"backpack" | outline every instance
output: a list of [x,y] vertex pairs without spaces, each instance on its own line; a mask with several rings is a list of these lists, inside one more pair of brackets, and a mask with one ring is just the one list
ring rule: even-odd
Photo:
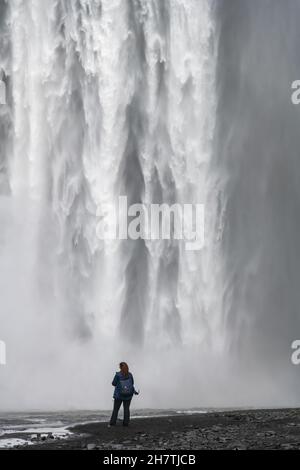
[[130,375],[126,378],[122,378],[120,375],[120,388],[119,386],[121,396],[127,397],[133,395],[134,390],[133,389],[132,377]]

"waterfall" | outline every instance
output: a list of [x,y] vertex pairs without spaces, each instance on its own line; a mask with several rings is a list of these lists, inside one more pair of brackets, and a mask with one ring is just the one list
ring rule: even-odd
[[[211,406],[268,402],[273,373],[279,361],[283,377],[293,331],[299,325],[298,314],[297,226],[297,124],[299,117],[289,98],[289,84],[300,70],[292,67],[293,77],[285,70],[296,56],[284,41],[285,27],[297,31],[291,3],[286,7],[276,1],[257,5],[262,15],[256,15],[255,8],[240,1],[180,0],[53,0],[1,0],[0,5],[0,68],[6,91],[6,104],[0,105],[0,289],[1,295],[0,338],[6,341],[8,365],[0,371],[4,407],[110,407],[110,377],[119,360],[128,360],[143,390],[140,406]],[[119,196],[127,196],[129,204],[205,204],[205,247],[199,251],[187,251],[180,240],[101,240],[97,235],[100,207],[117,201]],[[292,139],[293,149],[287,169],[282,155]],[[262,379],[259,392],[248,390],[253,377]],[[278,386],[271,403],[281,403],[283,391]],[[290,138],[284,129],[284,118],[291,123]],[[273,24],[267,24],[271,8]],[[289,186],[289,171],[294,179]]]

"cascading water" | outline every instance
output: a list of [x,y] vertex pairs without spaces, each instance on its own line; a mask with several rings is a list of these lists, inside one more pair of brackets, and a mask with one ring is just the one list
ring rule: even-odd
[[[285,370],[290,373],[289,348],[299,322],[297,312],[298,298],[296,257],[291,256],[296,246],[297,222],[285,228],[290,212],[296,214],[297,174],[295,122],[291,123],[293,144],[293,186],[287,189],[287,172],[281,183],[282,154],[289,137],[280,138],[283,105],[287,119],[298,113],[290,105],[288,73],[285,82],[282,73],[293,55],[276,35],[276,23],[283,34],[285,21],[296,31],[292,7],[272,2],[273,25],[263,26],[272,5],[265,2],[258,17],[253,6],[240,1],[180,0],[63,0],[1,0],[0,5],[0,62],[7,93],[7,104],[0,106],[1,127],[0,170],[0,336],[7,344],[7,366],[1,369],[1,408],[29,408],[109,407],[111,398],[110,379],[119,360],[127,359],[142,390],[138,407],[279,404],[286,395]],[[97,237],[98,209],[125,194],[129,203],[206,204],[205,249],[187,252],[179,241],[101,240]],[[268,71],[279,72],[281,81],[269,82]],[[281,100],[263,105],[276,91]],[[280,365],[278,384],[273,376],[274,364]],[[261,381],[258,390],[250,389],[257,377]],[[291,389],[286,400],[295,400]],[[291,53],[283,60],[281,53]],[[272,214],[279,205],[280,213]],[[283,341],[278,342],[283,329]]]

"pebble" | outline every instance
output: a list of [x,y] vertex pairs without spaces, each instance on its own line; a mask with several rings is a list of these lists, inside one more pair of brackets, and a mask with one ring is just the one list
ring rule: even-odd
[[87,446],[87,450],[95,450],[97,446],[95,445],[97,444],[88,444]]

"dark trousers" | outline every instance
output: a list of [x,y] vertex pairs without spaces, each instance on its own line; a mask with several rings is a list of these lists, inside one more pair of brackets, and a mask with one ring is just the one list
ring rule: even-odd
[[112,414],[110,421],[110,425],[115,425],[117,421],[118,413],[122,403],[123,403],[124,415],[123,424],[124,426],[128,426],[130,418],[130,409],[131,399],[126,400],[118,399],[114,399],[114,406]]

